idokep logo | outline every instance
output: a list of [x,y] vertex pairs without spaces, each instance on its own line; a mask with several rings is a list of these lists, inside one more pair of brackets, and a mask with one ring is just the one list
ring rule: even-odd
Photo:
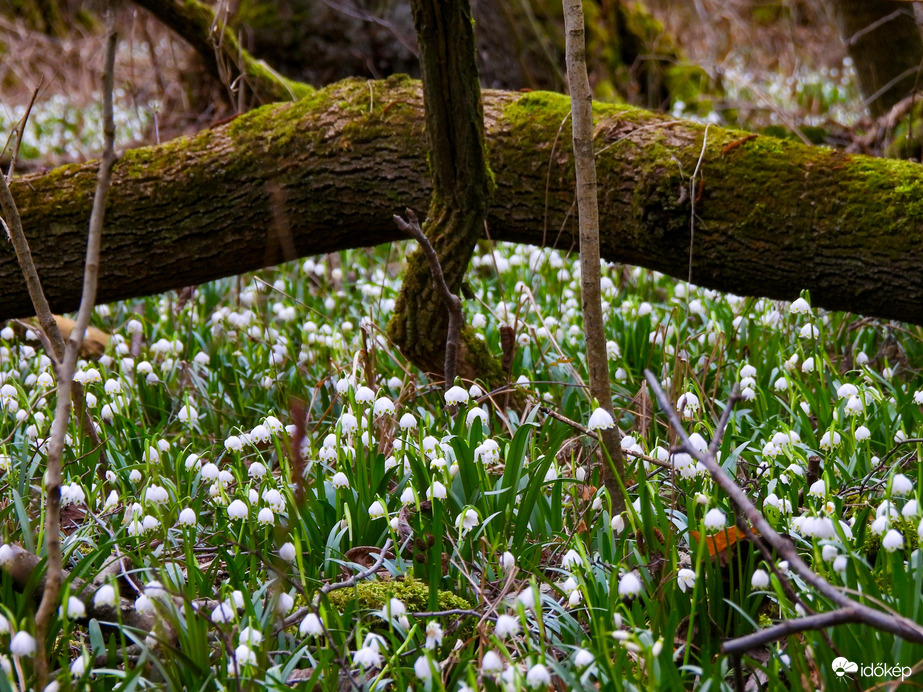
[[838,657],[833,660],[831,665],[833,670],[837,676],[842,678],[847,674],[857,674],[862,677],[869,677],[893,679],[900,678],[902,681],[911,675],[913,669],[908,666],[891,666],[881,663],[862,665],[862,666],[843,657]]
[[838,677],[842,677],[848,673],[854,673],[858,672],[859,667],[857,663],[850,661],[844,657],[836,657],[832,663],[832,668]]

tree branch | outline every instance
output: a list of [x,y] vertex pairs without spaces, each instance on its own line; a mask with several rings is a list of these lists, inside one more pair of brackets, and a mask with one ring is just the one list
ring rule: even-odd
[[594,158],[592,98],[587,74],[582,0],[564,0],[564,14],[566,38],[566,58],[568,82],[571,95],[574,160],[576,179],[576,198],[579,221],[582,314],[586,346],[590,395],[616,422],[616,427],[600,431],[599,438],[603,446],[602,480],[609,494],[613,516],[625,510],[625,499],[622,488],[625,484],[626,472],[620,442],[621,437],[611,395],[605,333],[601,305],[599,219],[596,170]]
[[419,244],[429,262],[435,283],[447,306],[449,314],[449,320],[445,351],[444,386],[446,391],[454,385],[457,369],[457,355],[461,328],[464,323],[461,299],[451,291],[446,283],[437,253],[423,232],[414,212],[409,207],[406,212],[409,221],[405,221],[395,214],[394,220],[400,230],[415,239]]
[[37,641],[36,672],[39,689],[45,689],[48,674],[45,644],[47,631],[58,605],[63,573],[60,539],[60,494],[62,479],[63,448],[70,415],[73,378],[82,343],[95,303],[100,248],[107,193],[110,185],[112,167],[115,161],[114,144],[113,89],[115,56],[117,41],[113,8],[110,1],[106,7],[106,22],[107,36],[103,77],[103,129],[105,142],[103,157],[99,169],[88,233],[83,289],[79,312],[58,369],[57,398],[54,418],[51,429],[45,477],[46,495],[45,533],[46,537],[47,571],[43,594],[36,616],[36,637]]

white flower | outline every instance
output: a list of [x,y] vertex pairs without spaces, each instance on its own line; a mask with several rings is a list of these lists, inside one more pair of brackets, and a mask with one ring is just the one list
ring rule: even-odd
[[882,547],[889,552],[893,552],[904,547],[904,539],[900,532],[895,529],[890,529],[882,540]]
[[375,648],[369,647],[362,647],[353,653],[353,663],[362,668],[379,667],[382,661],[382,656]]
[[812,312],[810,305],[803,297],[800,297],[790,304],[789,311],[794,314],[810,315]]
[[243,448],[243,444],[239,436],[232,435],[226,439],[224,445],[227,451],[239,451]]
[[801,369],[803,373],[807,373],[815,371],[815,364],[813,356],[806,359],[802,364]]
[[429,620],[426,626],[425,632],[426,636],[425,647],[428,649],[433,649],[442,644],[443,636],[444,636],[443,629],[439,622],[433,620]]
[[399,421],[399,425],[402,430],[408,430],[413,429],[417,427],[417,422],[415,418],[412,414],[408,412],[402,415]]
[[595,660],[594,655],[586,649],[580,648],[577,651],[574,657],[574,665],[579,668],[584,668],[592,664]]
[[821,449],[831,449],[840,444],[841,438],[840,434],[835,431],[826,431],[820,441],[820,445]]
[[613,418],[608,412],[601,408],[596,408],[590,417],[587,427],[590,431],[604,430],[614,427],[615,425]]
[[696,411],[698,411],[700,407],[700,402],[696,394],[688,392],[680,396],[676,405],[677,410],[682,411],[684,417],[689,418],[693,417]]
[[105,384],[104,387],[105,392],[110,395],[116,395],[121,393],[122,389],[121,385],[119,381],[114,379],[108,379]]
[[307,636],[318,637],[323,634],[323,626],[317,615],[313,613],[309,613],[300,624],[299,629],[299,634],[303,637]]
[[859,414],[863,411],[863,406],[862,402],[858,396],[850,396],[844,407],[844,413],[848,416]]
[[469,399],[469,395],[467,391],[461,387],[456,385],[447,390],[444,395],[445,401],[447,405],[451,405],[466,404]]
[[623,575],[620,579],[618,587],[619,596],[631,598],[635,596],[641,592],[643,585],[641,581],[632,571]]
[[154,614],[156,611],[155,601],[149,596],[145,594],[141,594],[135,601],[135,609],[139,614],[144,615]]
[[427,490],[426,495],[428,500],[439,499],[445,499],[447,495],[447,490],[444,484],[436,480]]
[[177,413],[177,417],[180,422],[187,422],[196,421],[198,418],[198,413],[195,407],[187,404],[181,407]]
[[460,533],[463,534],[469,531],[480,523],[480,519],[477,512],[474,508],[469,507],[461,512],[456,519],[455,524]]
[[707,512],[704,519],[705,528],[710,531],[715,532],[726,527],[726,516],[724,512],[718,508],[713,508]]
[[489,650],[483,656],[481,668],[482,673],[487,675],[502,672],[504,667],[503,661],[495,651]]
[[840,399],[847,399],[858,394],[858,388],[854,385],[850,383],[843,383],[837,390],[837,397]]
[[117,601],[117,595],[113,586],[109,584],[103,584],[96,592],[93,598],[93,602],[96,607],[110,606],[110,607],[115,605]]
[[517,618],[513,616],[504,614],[499,616],[495,625],[494,632],[497,637],[502,639],[508,636],[514,636],[519,633],[520,629],[519,622]]
[[856,441],[859,442],[867,440],[871,434],[869,429],[863,425],[856,428],[854,435]]
[[359,387],[356,391],[355,396],[357,402],[362,403],[371,403],[374,398],[374,392],[368,387],[363,385]]
[[340,430],[345,434],[350,434],[358,429],[358,419],[351,413],[347,412],[342,414],[339,420]]
[[839,551],[836,546],[829,544],[823,546],[822,551],[822,559],[827,562],[833,561],[837,556]]
[[610,524],[611,530],[617,535],[621,534],[625,527],[625,521],[621,514],[619,514],[612,517]]
[[195,526],[197,522],[196,514],[194,510],[187,507],[180,512],[177,521],[177,525],[188,526]]
[[799,333],[800,337],[804,339],[814,339],[818,338],[820,333],[818,328],[814,324],[810,323],[806,323],[801,329]]
[[250,441],[254,443],[260,443],[264,444],[269,442],[271,438],[271,434],[266,426],[259,424],[253,428],[250,433]]
[[696,578],[696,574],[692,569],[684,568],[679,570],[677,577],[678,586],[683,592],[694,587]]
[[511,552],[506,551],[502,554],[500,562],[502,567],[504,571],[509,572],[514,568],[516,563],[515,558]]
[[275,605],[275,612],[280,615],[285,615],[291,611],[294,606],[294,597],[288,593],[282,591],[279,595]]
[[914,403],[919,405],[923,405],[923,389],[915,391],[913,397]]
[[369,507],[368,512],[370,519],[377,519],[386,516],[387,512],[385,508],[380,501],[376,500]]
[[534,594],[531,586],[526,586],[517,596],[517,600],[525,609],[534,610],[535,604]]
[[551,681],[551,677],[547,668],[543,664],[539,663],[531,667],[527,673],[526,680],[527,684],[533,688],[544,687],[549,685]]
[[488,422],[488,414],[481,408],[476,407],[469,410],[466,416],[466,426],[470,427],[476,419],[480,419],[482,426],[486,426]]
[[25,631],[18,631],[12,638],[9,645],[9,651],[13,656],[22,657],[32,656],[36,648],[36,643],[34,637]]
[[833,569],[838,572],[846,571],[845,570],[848,564],[848,559],[846,555],[839,555],[834,559],[833,564]]
[[349,482],[348,478],[345,473],[341,472],[337,472],[333,477],[331,482],[334,488],[340,489],[349,488]]
[[573,549],[569,549],[562,558],[561,565],[563,569],[569,569],[575,566],[578,566],[582,564],[581,558],[578,552]]
[[294,545],[290,542],[286,542],[280,547],[278,552],[280,557],[287,562],[293,562],[296,557],[296,549]]
[[70,596],[67,601],[66,615],[68,619],[79,619],[85,617],[86,613],[86,609],[83,601],[76,597]]
[[913,489],[913,483],[906,475],[898,473],[893,477],[891,485],[891,492],[895,495],[901,496],[909,494]]
[[258,513],[257,520],[259,524],[268,526],[273,524],[275,519],[275,515],[271,508],[267,507],[263,507]]
[[823,479],[819,479],[812,484],[809,489],[809,494],[813,497],[821,499],[826,496],[826,485]]
[[150,485],[145,492],[145,502],[156,504],[161,504],[166,503],[169,499],[169,495],[167,490],[161,486],[155,485]]
[[437,671],[439,670],[439,665],[437,661],[432,661],[425,655],[421,655],[416,660],[414,664],[414,670],[416,677],[422,681],[427,681],[431,679],[433,674],[433,668]]
[[881,515],[874,520],[870,526],[870,530],[876,535],[880,535],[884,534],[889,524],[890,517],[886,515]]
[[231,502],[227,509],[228,516],[232,519],[245,519],[248,515],[248,509],[245,503],[239,499]]
[[395,410],[393,402],[388,397],[380,397],[375,401],[373,409],[373,417],[378,418],[384,416],[389,416],[394,414]]
[[758,569],[753,572],[751,579],[751,585],[753,589],[761,590],[767,588],[770,583],[770,578],[768,573],[762,569]]

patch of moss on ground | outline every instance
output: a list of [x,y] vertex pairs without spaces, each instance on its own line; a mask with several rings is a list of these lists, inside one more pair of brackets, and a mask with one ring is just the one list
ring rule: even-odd
[[[406,606],[408,613],[428,611],[429,588],[425,583],[410,577],[398,580],[366,581],[357,584],[354,588],[335,591],[327,595],[329,602],[341,612],[348,608],[353,602],[357,602],[360,610],[372,611],[383,609],[389,598],[399,598]],[[451,592],[440,590],[438,594],[439,610],[451,610],[455,609],[472,610],[475,606],[465,599]],[[474,618],[466,618],[456,635],[460,638],[467,638],[473,634],[475,622]]]

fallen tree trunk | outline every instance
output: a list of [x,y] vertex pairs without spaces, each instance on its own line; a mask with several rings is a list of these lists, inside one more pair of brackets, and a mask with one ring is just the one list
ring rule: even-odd
[[[422,99],[418,83],[403,77],[380,82],[346,80],[291,104],[273,104],[241,116],[225,125],[155,147],[128,151],[114,169],[102,249],[99,300],[104,302],[150,294],[244,272],[297,257],[399,240],[392,216],[407,207],[427,209],[430,190]],[[912,163],[859,156],[711,127],[696,188],[692,280],[697,284],[740,294],[789,299],[810,288],[813,305],[923,324],[923,169]],[[688,278],[691,200],[689,179],[702,151],[705,127],[637,109],[598,105],[595,112],[602,257]],[[492,239],[575,249],[572,158],[567,137],[558,137],[570,106],[567,98],[554,93],[484,92],[485,131],[496,188],[487,223]],[[83,254],[97,163],[91,162],[17,180],[13,188],[50,303],[59,312],[74,310],[79,303]],[[0,249],[0,319],[26,315],[32,308],[11,247]]]

